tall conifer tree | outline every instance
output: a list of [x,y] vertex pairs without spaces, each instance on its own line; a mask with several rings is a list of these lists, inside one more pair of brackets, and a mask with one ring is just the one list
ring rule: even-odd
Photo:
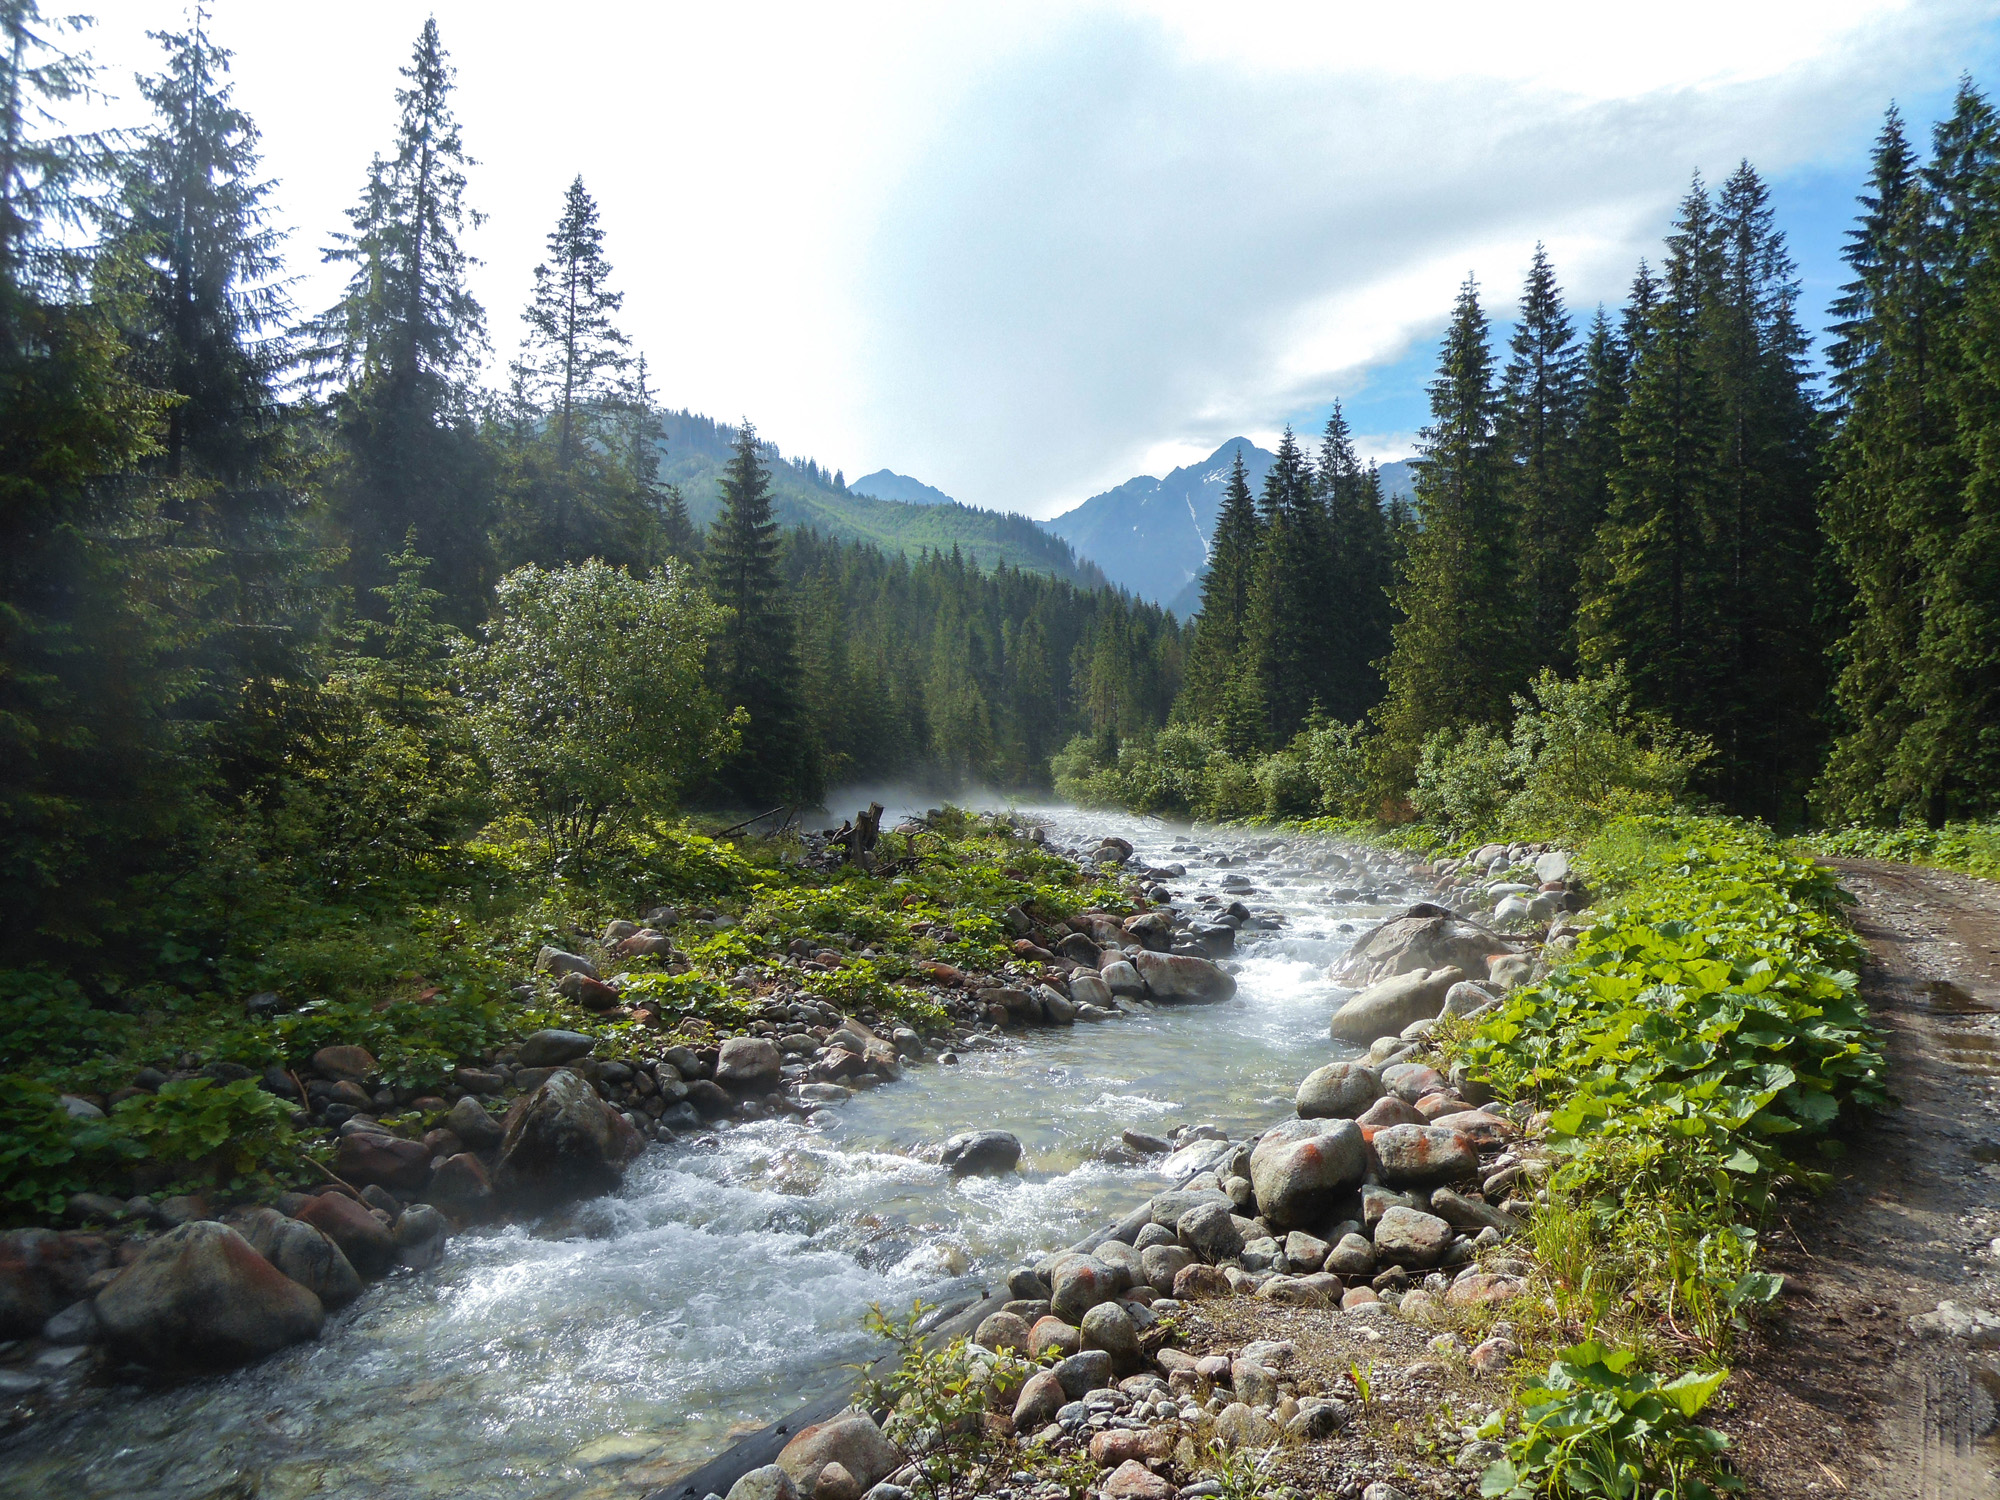
[[1579,359],[1571,326],[1546,249],[1538,243],[1526,281],[1503,380],[1499,439],[1505,455],[1510,509],[1520,525],[1519,569],[1525,597],[1528,664],[1568,670],[1573,661],[1573,627],[1580,558],[1590,539],[1579,500],[1581,480],[1576,449],[1580,412]]
[[1310,464],[1288,425],[1264,482],[1259,505],[1266,524],[1251,583],[1245,634],[1248,667],[1257,679],[1266,718],[1263,740],[1271,748],[1286,744],[1327,701],[1335,652],[1338,590],[1328,511],[1317,494]]
[[1507,513],[1496,429],[1499,409],[1488,330],[1475,282],[1469,277],[1461,288],[1430,392],[1432,421],[1423,431],[1416,467],[1416,523],[1408,532],[1396,602],[1401,615],[1387,667],[1387,696],[1379,712],[1396,771],[1406,781],[1424,739],[1437,730],[1505,720],[1511,695],[1524,681],[1511,519]]
[[1202,603],[1194,625],[1187,667],[1187,684],[1181,707],[1183,716],[1202,723],[1225,718],[1230,703],[1242,694],[1245,630],[1257,555],[1264,527],[1247,480],[1247,472],[1240,449],[1235,455],[1209,550],[1208,568],[1202,583]]
[[1382,508],[1379,475],[1359,463],[1341,406],[1336,402],[1325,425],[1314,480],[1327,513],[1333,565],[1330,593],[1325,606],[1332,626],[1322,709],[1332,719],[1351,724],[1372,709],[1381,697],[1380,663],[1390,649],[1392,616],[1389,595],[1393,581],[1388,523]]

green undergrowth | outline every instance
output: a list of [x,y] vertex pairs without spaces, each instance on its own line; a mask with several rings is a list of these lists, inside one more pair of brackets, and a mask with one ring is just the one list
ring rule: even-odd
[[[0,971],[0,1216],[24,1222],[59,1212],[66,1195],[87,1188],[129,1194],[134,1163],[149,1162],[174,1186],[269,1187],[307,1168],[275,1097],[252,1080],[189,1078],[111,1109],[107,1122],[73,1122],[56,1103],[61,1092],[106,1097],[148,1065],[171,1075],[220,1064],[298,1069],[320,1046],[358,1043],[377,1057],[383,1082],[409,1095],[441,1086],[453,1070],[543,1026],[593,1033],[606,1057],[659,1048],[667,1035],[699,1040],[746,1021],[756,1007],[754,983],[776,976],[798,940],[838,961],[830,968],[787,969],[788,980],[846,1010],[871,1009],[920,1023],[941,1014],[923,988],[929,963],[989,969],[1011,957],[1004,911],[1017,902],[1048,921],[1125,897],[1023,837],[1008,821],[947,810],[922,832],[884,834],[875,871],[812,868],[799,839],[710,838],[689,822],[655,823],[608,840],[557,878],[528,830],[497,826],[446,861],[356,890],[318,889],[248,861],[229,871],[233,904],[200,887],[162,896],[148,954],[121,954],[100,972]],[[650,1001],[664,1013],[657,1028],[595,1015],[560,997],[532,968],[541,946],[588,951],[611,918],[639,918],[662,904],[683,912],[670,934],[690,965],[676,974],[658,958],[602,959],[605,974],[629,973],[628,999]],[[264,991],[279,997],[270,1014],[249,1014],[245,1000]]]
[[1580,862],[1603,899],[1595,922],[1545,978],[1514,991],[1476,1026],[1446,1043],[1454,1057],[1503,1096],[1543,1111],[1554,1170],[1531,1230],[1546,1306],[1522,1316],[1528,1340],[1557,1352],[1549,1373],[1519,1391],[1519,1427],[1507,1461],[1488,1472],[1489,1495],[1702,1495],[1729,1483],[1717,1438],[1692,1420],[1725,1374],[1730,1340],[1752,1307],[1777,1295],[1779,1279],[1757,1269],[1758,1225],[1781,1186],[1816,1187],[1840,1151],[1839,1122],[1884,1103],[1884,1060],[1856,986],[1859,945],[1840,917],[1842,897],[1831,872],[1783,846],[1758,824],[1719,818],[1647,816],[1612,821],[1583,847]]
[[1988,879],[2000,879],[2000,820],[1975,823],[1953,822],[1935,830],[1917,823],[1891,828],[1858,825],[1806,835],[1795,841],[1798,847],[1815,854],[1839,858],[1870,859],[1948,869]]

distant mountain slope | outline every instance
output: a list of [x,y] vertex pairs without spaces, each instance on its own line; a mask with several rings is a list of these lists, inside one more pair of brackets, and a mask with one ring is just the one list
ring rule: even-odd
[[908,476],[899,475],[885,468],[853,481],[848,487],[851,492],[883,500],[922,505],[953,504],[952,498],[931,486]]
[[1397,460],[1380,464],[1378,470],[1381,480],[1384,500],[1410,500],[1414,498],[1414,460]]
[[1208,537],[1212,534],[1235,452],[1241,449],[1253,492],[1261,483],[1275,456],[1244,437],[1226,441],[1206,460],[1174,470],[1162,480],[1143,475],[1088,500],[1043,525],[1101,568],[1110,581],[1154,602],[1169,603],[1206,568]]
[[[941,498],[939,503],[916,505],[857,494],[836,484],[833,477],[811,459],[785,459],[773,443],[762,444],[771,480],[774,516],[783,526],[807,526],[842,540],[870,542],[889,552],[948,551],[955,545],[969,560],[988,570],[999,563],[1056,576],[1087,586],[1102,586],[1106,578],[1094,564],[1079,560],[1071,547],[1027,517],[981,510]],[[661,479],[679,486],[696,525],[705,529],[720,511],[719,482],[738,429],[687,411],[660,412]]]

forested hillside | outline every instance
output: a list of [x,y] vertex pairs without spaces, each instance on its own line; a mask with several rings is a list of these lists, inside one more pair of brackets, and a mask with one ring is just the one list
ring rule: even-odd
[[1833,310],[1829,389],[1815,386],[1795,271],[1763,181],[1747,162],[1713,190],[1696,178],[1656,261],[1640,263],[1624,306],[1573,316],[1547,254],[1537,246],[1507,348],[1495,349],[1478,285],[1463,285],[1441,355],[1408,508],[1379,536],[1336,415],[1313,471],[1290,438],[1255,497],[1239,478],[1217,527],[1182,694],[1160,734],[1115,746],[1079,738],[1059,759],[1059,784],[1074,795],[1212,814],[1332,814],[1490,827],[1505,807],[1662,806],[1692,798],[1793,826],[1810,821],[1980,819],[2000,808],[2000,529],[1993,496],[2000,381],[2000,130],[1984,97],[1967,82],[1922,159],[1891,110],[1845,251],[1853,277]]

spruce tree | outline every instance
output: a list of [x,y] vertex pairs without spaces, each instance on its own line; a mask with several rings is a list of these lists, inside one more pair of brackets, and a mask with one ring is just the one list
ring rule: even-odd
[[725,703],[747,711],[741,750],[724,775],[731,790],[748,801],[810,803],[822,790],[816,745],[802,712],[801,671],[796,646],[796,624],[779,567],[780,529],[772,514],[769,478],[752,423],[743,421],[721,481],[722,510],[712,525],[704,562],[710,595],[728,612],[715,641],[715,683]]
[[1359,462],[1340,403],[1335,401],[1324,430],[1315,472],[1315,485],[1327,515],[1332,566],[1325,608],[1330,625],[1322,711],[1342,724],[1356,722],[1375,706],[1381,697],[1380,663],[1390,648],[1392,615],[1388,593],[1393,583],[1389,527],[1381,503],[1379,476]]
[[1387,768],[1399,785],[1406,785],[1424,739],[1437,730],[1504,721],[1512,694],[1524,681],[1511,519],[1506,508],[1501,454],[1496,435],[1499,407],[1486,319],[1470,276],[1459,293],[1430,393],[1431,423],[1423,430],[1415,477],[1415,524],[1408,527],[1395,600],[1400,614],[1386,671],[1387,695],[1378,713],[1392,761]]
[[1499,436],[1505,459],[1510,508],[1520,526],[1519,565],[1525,607],[1527,659],[1531,668],[1550,666],[1566,672],[1573,664],[1573,628],[1580,559],[1589,542],[1577,451],[1580,399],[1579,359],[1571,326],[1545,247],[1536,244],[1504,373]]
[[1194,722],[1209,722],[1220,718],[1232,696],[1240,691],[1238,679],[1244,668],[1243,652],[1251,586],[1264,527],[1249,485],[1240,449],[1234,457],[1214,532],[1209,543],[1208,567],[1202,583],[1202,600],[1189,649],[1186,687],[1176,713]]
[[469,158],[450,101],[455,79],[434,18],[424,23],[396,97],[399,119],[393,155],[373,159],[360,202],[349,212],[350,230],[335,235],[323,258],[354,268],[342,299],[304,330],[318,379],[339,385],[334,401],[344,466],[333,487],[335,508],[350,544],[350,575],[362,600],[383,580],[382,558],[402,548],[409,526],[417,526],[419,550],[436,559],[432,577],[459,618],[482,618],[493,565],[487,541],[492,496],[473,418],[473,382],[486,345],[483,310],[466,283],[473,261],[460,241],[482,218],[465,204]]
[[548,258],[535,268],[532,301],[523,316],[529,330],[524,360],[554,427],[557,467],[567,470],[576,462],[581,441],[580,412],[605,403],[613,393],[615,379],[628,366],[627,339],[613,324],[612,315],[622,307],[622,295],[607,288],[611,269],[604,256],[597,207],[578,174],[566,192],[562,216],[548,237]]
[[1264,482],[1259,504],[1266,523],[1252,578],[1245,624],[1246,665],[1256,681],[1266,718],[1262,741],[1270,749],[1288,744],[1317,709],[1323,711],[1330,695],[1330,671],[1336,652],[1338,581],[1328,512],[1315,490],[1313,470],[1288,425]]
[[[1612,477],[1620,465],[1619,430],[1627,398],[1629,351],[1601,304],[1594,314],[1583,352],[1576,443],[1576,504],[1574,524],[1582,531],[1583,543],[1577,561],[1579,598],[1585,587],[1584,575],[1589,565],[1593,540],[1610,506]],[[1572,619],[1570,645],[1574,652],[1576,622]]]

